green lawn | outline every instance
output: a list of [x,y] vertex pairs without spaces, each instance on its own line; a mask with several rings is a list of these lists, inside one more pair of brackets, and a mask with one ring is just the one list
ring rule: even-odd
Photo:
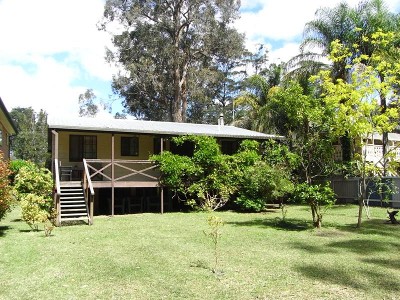
[[143,214],[109,217],[96,217],[93,226],[82,225],[66,226],[54,229],[52,237],[45,237],[43,231],[33,233],[28,226],[19,220],[19,213],[17,208],[0,222],[0,299],[400,299],[400,226],[386,224],[386,209],[372,208],[372,220],[365,220],[362,230],[354,230],[357,211],[355,206],[334,207],[325,217],[322,231],[310,228],[310,213],[307,207],[289,207],[286,225],[279,222],[280,210],[257,214],[248,214],[229,212],[220,212],[215,214],[225,221],[220,246],[222,254],[219,273],[210,272],[213,264],[212,244],[202,232],[207,229],[207,213],[187,213]]

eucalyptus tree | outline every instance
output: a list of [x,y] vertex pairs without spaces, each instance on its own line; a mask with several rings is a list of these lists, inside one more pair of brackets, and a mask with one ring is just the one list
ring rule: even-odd
[[[219,59],[224,56],[229,60],[232,52],[239,52],[243,49],[244,37],[233,28],[233,21],[238,17],[240,4],[239,0],[107,0],[105,5],[104,18],[101,24],[101,29],[108,30],[110,23],[118,23],[120,32],[114,33],[113,40],[114,48],[107,51],[107,58],[109,62],[114,62],[121,67],[121,71],[113,77],[113,90],[123,98],[126,110],[137,117],[142,119],[165,120],[181,122],[187,119],[188,109],[195,107],[197,100],[195,96],[213,98],[205,92],[197,90],[201,88],[205,90],[211,85],[202,78],[197,77],[205,69],[211,70],[215,69],[220,70]],[[208,72],[215,75],[219,73]]]
[[18,133],[13,139],[11,145],[11,150],[14,156],[18,159],[29,160],[39,165],[44,165],[48,156],[47,136],[48,137],[47,113],[41,109],[37,114],[31,107],[25,108],[18,107],[11,110],[10,115],[17,127]]
[[94,117],[96,116],[99,110],[99,106],[95,103],[97,98],[92,89],[87,89],[85,92],[79,95],[79,116]]

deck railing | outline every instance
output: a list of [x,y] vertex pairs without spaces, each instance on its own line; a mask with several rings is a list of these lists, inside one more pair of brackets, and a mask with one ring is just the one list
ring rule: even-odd
[[[363,146],[363,153],[365,156],[366,160],[375,163],[379,162],[382,159],[383,147],[382,145],[367,145]],[[334,145],[334,156],[335,160],[341,161],[342,159],[342,150],[340,145]],[[400,147],[395,147],[392,146],[388,147],[390,152],[394,154],[393,155],[394,159],[399,160],[400,160]]]
[[115,183],[129,181],[146,182],[159,183],[159,171],[158,166],[155,162],[148,160],[124,160],[90,159],[86,159],[87,166],[90,173],[91,180],[96,181],[107,181]]
[[60,178],[59,163],[58,159],[55,159],[54,162],[55,181],[56,189],[54,195],[54,205],[56,209],[57,214],[56,217],[56,225],[59,226],[60,226],[61,222],[60,203],[61,188],[60,183]]
[[88,166],[87,162],[84,158],[83,161],[83,167],[84,165],[82,183],[83,187],[86,206],[88,213],[89,211],[89,217],[88,215],[89,220],[89,224],[92,225],[93,224],[93,220],[94,200],[94,191]]

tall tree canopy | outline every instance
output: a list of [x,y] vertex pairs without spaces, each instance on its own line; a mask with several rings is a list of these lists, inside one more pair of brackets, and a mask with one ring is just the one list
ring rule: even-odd
[[230,83],[229,78],[235,61],[244,51],[244,38],[232,27],[232,23],[238,16],[240,1],[235,0],[107,0],[102,25],[105,30],[110,22],[116,22],[122,25],[122,30],[113,37],[114,50],[108,50],[107,59],[123,68],[113,79],[113,91],[123,97],[125,108],[132,114],[141,119],[164,120],[181,122],[186,121],[189,112],[194,112],[198,101],[206,99],[209,105],[220,102],[222,106],[226,105],[225,96],[216,91],[223,81],[227,87]]
[[18,107],[11,110],[10,115],[17,127],[18,133],[13,139],[11,145],[11,150],[14,156],[18,159],[29,160],[37,164],[42,165],[46,162],[48,149],[47,144],[47,113],[41,109],[37,114],[31,107],[25,108]]
[[362,55],[371,55],[374,50],[374,46],[368,41],[363,39],[364,36],[368,36],[379,30],[396,32],[399,27],[399,15],[392,13],[385,4],[384,0],[367,0],[365,1],[360,1],[357,6],[351,7],[344,1],[332,8],[327,7],[321,8],[316,11],[314,20],[307,22],[304,29],[304,37],[300,47],[301,54],[293,58],[288,64],[292,74],[303,76],[305,73],[309,76],[317,73],[322,69],[327,69],[328,65],[323,60],[332,50],[331,45],[333,41],[337,40],[351,50],[353,54],[351,57],[346,57],[347,61],[335,61],[330,67],[333,78],[345,80],[350,79],[349,70],[345,65]]

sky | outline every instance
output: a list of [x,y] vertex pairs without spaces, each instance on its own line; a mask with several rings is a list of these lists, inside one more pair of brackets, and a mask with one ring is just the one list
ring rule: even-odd
[[[111,88],[112,75],[118,71],[104,60],[106,46],[111,48],[111,37],[108,33],[98,30],[96,26],[102,16],[105,0],[0,0],[0,96],[9,111],[16,107],[31,107],[37,111],[43,109],[50,115],[77,116],[79,111],[78,96],[91,87],[98,99],[107,101],[115,99],[112,105],[112,114],[122,111],[121,101],[113,96]],[[341,0],[242,0],[241,18],[234,23],[239,32],[245,33],[247,47],[253,51],[257,44],[265,44],[268,49],[269,62],[286,61],[298,53],[298,49],[305,23],[313,19],[317,9],[321,7],[335,7]],[[400,2],[396,0],[386,0],[387,7],[394,12],[400,12]],[[348,0],[349,5],[355,6],[360,0]],[[98,116],[109,117],[109,113],[101,112]]]

